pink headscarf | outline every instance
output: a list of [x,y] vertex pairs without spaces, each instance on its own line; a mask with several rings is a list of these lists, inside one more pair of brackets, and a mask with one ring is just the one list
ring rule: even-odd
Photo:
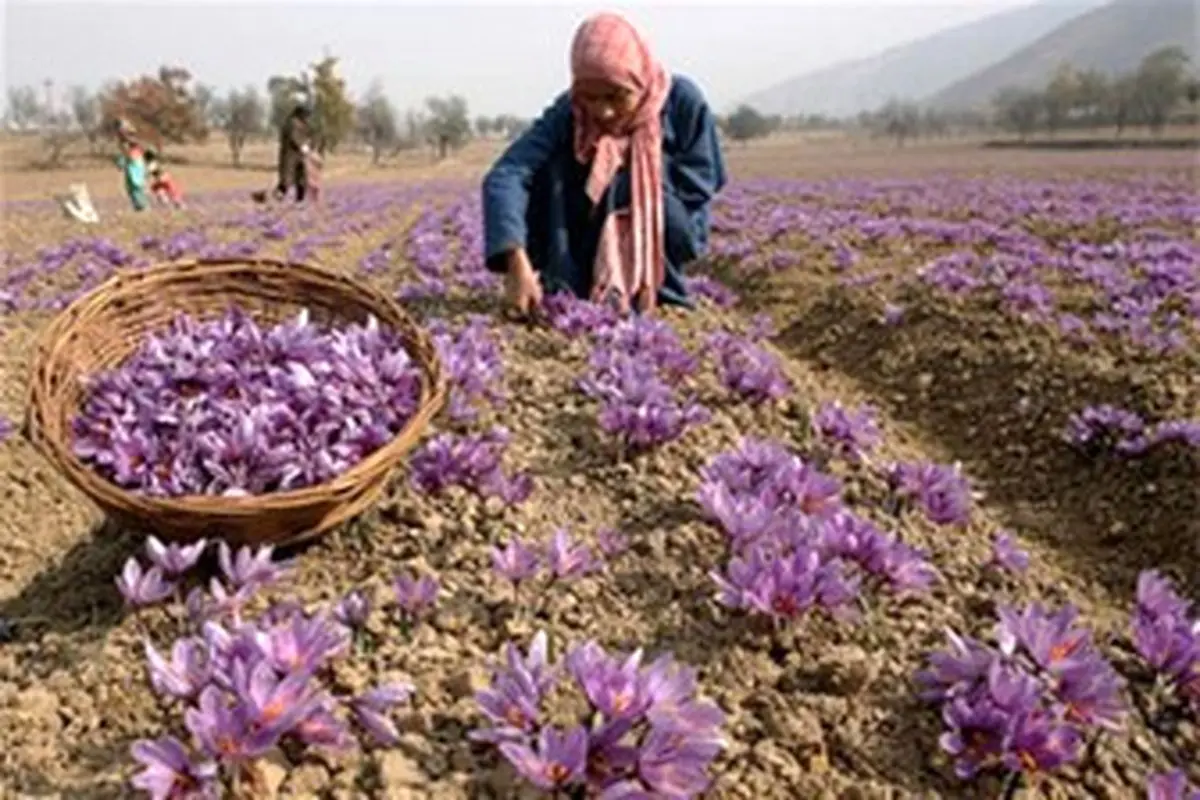
[[671,84],[667,71],[654,57],[644,37],[627,19],[615,13],[605,12],[590,17],[580,25],[571,47],[571,68],[573,79],[597,79],[633,92],[637,99],[633,116],[626,131],[620,135],[606,134],[580,103],[574,103],[574,153],[579,162],[592,164],[585,190],[593,203],[598,202],[622,166],[631,164],[631,213],[609,215],[602,232],[595,267],[593,298],[598,299],[615,290],[627,310],[632,298],[641,296],[643,309],[652,309],[665,274],[664,218],[662,188],[662,140],[661,115]]

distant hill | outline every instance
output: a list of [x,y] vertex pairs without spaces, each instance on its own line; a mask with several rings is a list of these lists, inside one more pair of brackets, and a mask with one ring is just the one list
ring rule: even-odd
[[1178,45],[1190,53],[1194,65],[1198,60],[1198,14],[1194,0],[1116,0],[1068,21],[1009,56],[931,95],[929,104],[944,109],[970,108],[988,104],[998,91],[1007,87],[1036,88],[1044,85],[1062,63],[1067,62],[1080,69],[1096,69],[1111,74],[1132,70],[1150,52],[1165,46]]
[[876,56],[839,64],[788,80],[748,97],[744,101],[764,113],[786,115],[819,113],[834,116],[846,116],[877,108],[893,98],[914,99],[927,97],[1004,59],[1068,21],[1096,7],[1102,0],[1043,0],[1032,5],[996,14],[979,21],[956,27],[886,51]]

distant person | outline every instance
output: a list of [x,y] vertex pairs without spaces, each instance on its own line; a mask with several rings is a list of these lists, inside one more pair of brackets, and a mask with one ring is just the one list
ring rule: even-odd
[[171,174],[164,169],[155,151],[148,151],[145,155],[146,166],[150,181],[150,192],[153,198],[161,204],[176,208],[183,208],[183,196],[181,187]]
[[120,151],[116,163],[123,173],[126,192],[134,211],[140,212],[149,207],[150,203],[147,188],[147,180],[144,150],[134,137],[134,129],[127,122],[118,123],[117,134]]
[[289,190],[294,188],[296,202],[303,202],[307,193],[308,185],[307,166],[306,162],[311,149],[309,124],[310,114],[307,106],[299,105],[292,112],[281,127],[280,132],[278,167],[278,181],[275,191],[276,199],[283,199],[287,197]]
[[660,302],[688,305],[683,268],[706,251],[710,225],[709,205],[727,180],[714,117],[700,89],[688,78],[670,75],[655,58],[641,33],[621,15],[603,12],[584,21],[575,35],[570,54],[572,85],[499,157],[482,182],[487,267],[507,276],[506,298],[523,314],[540,304],[544,290],[566,289],[581,297],[609,303],[622,310],[650,311]]

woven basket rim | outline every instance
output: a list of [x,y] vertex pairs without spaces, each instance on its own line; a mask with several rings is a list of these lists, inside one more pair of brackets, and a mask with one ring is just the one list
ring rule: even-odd
[[[390,297],[350,275],[313,264],[266,257],[256,258],[208,258],[161,262],[142,269],[125,269],[73,301],[48,323],[37,339],[26,397],[25,437],[74,485],[93,500],[109,506],[137,508],[137,515],[148,518],[159,516],[222,517],[254,517],[265,513],[289,511],[326,502],[332,495],[353,490],[397,464],[443,406],[449,383],[426,332]],[[168,275],[207,267],[240,267],[248,270],[283,269],[349,285],[368,295],[397,318],[409,322],[420,341],[403,341],[421,371],[420,399],[416,411],[387,443],[330,480],[302,488],[257,495],[235,496],[213,495],[157,496],[135,493],[106,480],[75,455],[69,441],[69,431],[64,438],[47,435],[43,423],[45,390],[39,378],[57,340],[68,334],[77,311],[104,298],[108,302],[141,296],[142,290]],[[70,417],[79,412],[77,408],[64,411]],[[211,312],[190,312],[202,317]],[[189,309],[181,307],[177,313],[189,313]]]

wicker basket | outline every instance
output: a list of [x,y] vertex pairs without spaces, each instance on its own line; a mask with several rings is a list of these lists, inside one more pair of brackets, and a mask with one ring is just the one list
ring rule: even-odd
[[[264,259],[251,261],[211,260],[173,263],[117,275],[71,305],[47,326],[37,346],[29,389],[25,433],[32,443],[74,484],[115,521],[128,528],[152,533],[165,540],[186,541],[204,537],[221,538],[233,544],[290,544],[314,537],[359,514],[379,497],[393,468],[399,464],[445,402],[446,382],[432,341],[393,301],[345,275],[306,265]],[[148,333],[161,329],[181,311],[203,318],[223,314],[233,303],[264,323],[276,323],[307,307],[314,322],[340,323],[363,322],[370,314],[399,334],[423,371],[420,408],[396,438],[341,475],[323,484],[275,494],[235,498],[204,496],[162,498],[130,493],[102,478],[74,455],[71,445],[71,421],[83,401],[82,377],[116,366],[133,353]]]

